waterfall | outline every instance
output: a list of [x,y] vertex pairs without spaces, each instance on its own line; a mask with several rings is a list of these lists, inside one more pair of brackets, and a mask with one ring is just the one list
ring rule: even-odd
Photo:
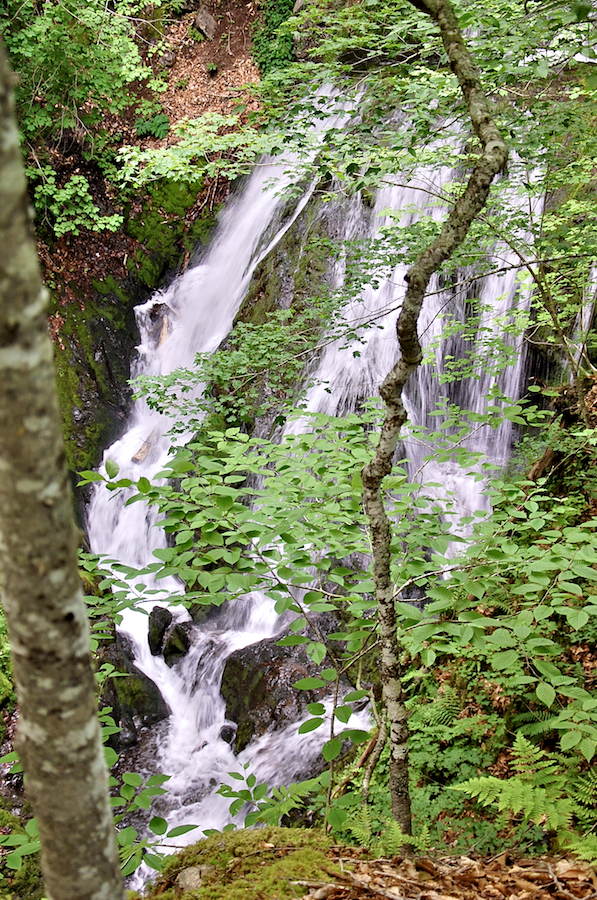
[[[221,734],[227,719],[219,688],[226,658],[235,650],[276,634],[279,624],[271,600],[257,592],[241,602],[230,603],[195,631],[190,652],[170,670],[161,658],[150,655],[147,640],[147,617],[126,610],[121,627],[135,645],[136,665],[158,685],[172,713],[160,727],[155,754],[155,769],[169,775],[169,824],[196,823],[202,828],[221,828],[228,820],[228,801],[213,792],[229,772],[249,763],[258,780],[284,784],[300,778],[321,749],[324,729],[299,736],[296,724],[254,741],[236,758]],[[313,192],[312,183],[289,214],[280,192],[294,179],[288,163],[269,162],[257,168],[225,211],[210,249],[198,263],[136,311],[142,342],[132,375],[166,373],[179,366],[191,367],[196,353],[214,351],[229,332],[254,270],[297,219]],[[398,266],[390,277],[368,288],[343,311],[347,323],[358,323],[373,313],[381,317],[359,344],[332,343],[322,352],[307,401],[310,410],[338,415],[355,409],[363,399],[377,394],[380,382],[396,360],[395,318],[404,288],[404,267]],[[95,491],[88,512],[90,542],[94,552],[139,568],[151,561],[153,549],[165,546],[165,536],[155,525],[155,512],[139,502],[126,507],[127,492],[116,495],[99,486]],[[389,221],[387,211],[415,207],[439,219],[443,208],[430,202],[428,188],[438,193],[454,173],[448,168],[418,173],[407,185],[390,182],[379,191],[372,211],[357,197],[346,203],[343,230],[346,238],[375,234]],[[127,433],[106,451],[105,458],[117,461],[123,478],[151,477],[162,468],[168,452],[168,439],[162,435],[170,425],[141,400],[134,404]],[[423,367],[408,386],[407,401],[411,421],[425,426],[443,389],[433,374],[441,370],[445,353],[458,354],[457,338],[450,344],[438,342],[434,364]],[[489,276],[478,280],[478,293],[486,304],[503,315],[519,299],[514,270],[502,276]],[[473,510],[484,504],[478,487],[472,488],[456,467],[446,464],[429,479],[449,485],[462,509]],[[451,293],[435,280],[420,323],[428,338],[441,337],[439,313]],[[482,372],[476,384],[461,385],[458,400],[478,412],[497,375]],[[492,434],[493,447],[483,435],[481,448],[499,462],[507,457],[510,436],[507,428]],[[522,375],[522,352],[516,365],[508,369],[504,391],[516,396]],[[415,440],[406,449],[415,469],[421,466],[424,453]],[[165,596],[178,588],[166,578],[159,583]],[[367,726],[365,714],[351,718],[351,727]],[[337,285],[342,282],[343,269],[341,262],[332,273]],[[176,617],[189,619],[185,609],[174,610]],[[463,307],[466,297],[455,298]],[[188,841],[201,833],[191,832]]]

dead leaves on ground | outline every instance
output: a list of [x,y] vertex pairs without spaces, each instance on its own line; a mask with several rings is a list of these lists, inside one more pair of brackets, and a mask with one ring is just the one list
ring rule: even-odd
[[301,900],[374,900],[381,897],[390,900],[489,900],[589,900],[597,897],[597,877],[593,868],[584,862],[568,859],[555,859],[521,860],[508,864],[507,854],[488,860],[474,860],[468,857],[432,859],[428,858],[363,861],[359,859],[349,860],[338,852],[337,861],[342,863],[343,875],[339,878],[335,873],[333,883],[296,883],[297,887],[308,888]]

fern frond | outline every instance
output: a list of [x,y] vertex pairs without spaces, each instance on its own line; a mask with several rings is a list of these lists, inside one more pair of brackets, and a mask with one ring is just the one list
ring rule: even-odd
[[369,807],[365,805],[360,808],[359,813],[346,823],[345,827],[360,846],[369,847],[373,841],[371,813]]
[[434,726],[450,726],[458,716],[462,708],[462,703],[458,692],[453,687],[446,685],[441,693],[438,693],[434,699],[429,703],[419,708],[414,714],[423,724]]
[[584,860],[590,863],[597,863],[597,835],[591,833],[578,838],[573,836],[566,845],[566,850],[572,851],[579,859]]

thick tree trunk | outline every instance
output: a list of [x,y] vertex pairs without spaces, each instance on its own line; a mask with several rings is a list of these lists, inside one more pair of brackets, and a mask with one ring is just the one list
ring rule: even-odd
[[408,379],[420,364],[422,357],[417,328],[419,315],[430,279],[440,266],[463,242],[473,221],[485,206],[493,178],[506,167],[508,154],[507,147],[491,115],[487,100],[481,86],[478,72],[462,37],[456,16],[448,0],[409,0],[415,7],[432,17],[440,28],[443,44],[467,105],[470,121],[481,146],[481,152],[464,191],[447,218],[438,237],[423,252],[406,274],[407,290],[397,324],[397,333],[401,356],[379,390],[387,408],[375,456],[363,470],[364,503],[370,526],[381,645],[381,672],[384,702],[387,708],[390,737],[390,790],[393,815],[405,834],[412,834],[408,780],[408,730],[407,715],[402,696],[399,658],[400,654],[390,567],[391,525],[385,510],[382,489],[383,478],[390,473],[401,428],[407,417],[402,400],[402,391]]
[[95,683],[91,665],[87,619],[77,569],[77,544],[54,379],[52,348],[46,324],[46,292],[42,287],[30,219],[29,205],[12,100],[11,78],[4,49],[0,44],[0,564],[2,600],[8,624],[20,714],[17,745],[26,774],[26,791],[39,824],[46,894],[49,900],[120,900],[124,895],[116,846],[95,697]]

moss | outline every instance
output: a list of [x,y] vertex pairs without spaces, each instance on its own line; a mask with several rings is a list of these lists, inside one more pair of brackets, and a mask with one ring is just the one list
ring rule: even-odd
[[[132,308],[147,299],[147,290],[156,288],[167,272],[179,266],[186,251],[208,241],[216,220],[211,213],[202,216],[188,226],[184,217],[195,202],[202,185],[199,181],[189,185],[163,181],[151,187],[139,213],[128,220],[125,230],[142,244],[127,260],[129,277],[121,283],[111,275],[93,282],[94,294],[66,307],[55,301],[49,312],[60,318],[60,340],[55,346],[55,361],[60,406],[69,468],[74,472],[92,468],[98,464],[102,449],[116,437],[122,426],[123,413],[131,399],[128,386],[130,353],[139,341]],[[70,285],[75,293],[77,285]]]
[[[39,861],[39,853],[23,857],[23,865],[19,870],[15,871],[8,868],[4,865],[0,865],[0,900],[40,900],[44,896],[44,892]],[[0,799],[0,830],[5,833],[25,834],[24,822],[1,806],[2,802]]]
[[145,706],[147,702],[146,692],[141,679],[130,673],[125,677],[119,677],[113,680],[119,701],[124,705],[134,709]]
[[[174,856],[157,883],[148,889],[146,897],[159,897],[163,900],[174,897],[189,900],[251,900],[295,898],[298,892],[292,881],[330,881],[336,872],[340,875],[340,869],[327,854],[334,842],[322,831],[315,829],[296,829],[269,827],[256,830],[240,830],[214,835]],[[182,893],[174,887],[176,878],[183,869],[195,866],[206,866],[202,885],[197,889]]]
[[184,252],[194,249],[198,242],[205,243],[209,240],[215,221],[211,214],[199,218],[188,228],[184,216],[193,205],[203,185],[200,180],[188,184],[164,179],[150,187],[141,211],[127,220],[126,231],[142,245],[126,263],[130,273],[148,287],[155,288],[168,269],[176,268],[182,261]]

